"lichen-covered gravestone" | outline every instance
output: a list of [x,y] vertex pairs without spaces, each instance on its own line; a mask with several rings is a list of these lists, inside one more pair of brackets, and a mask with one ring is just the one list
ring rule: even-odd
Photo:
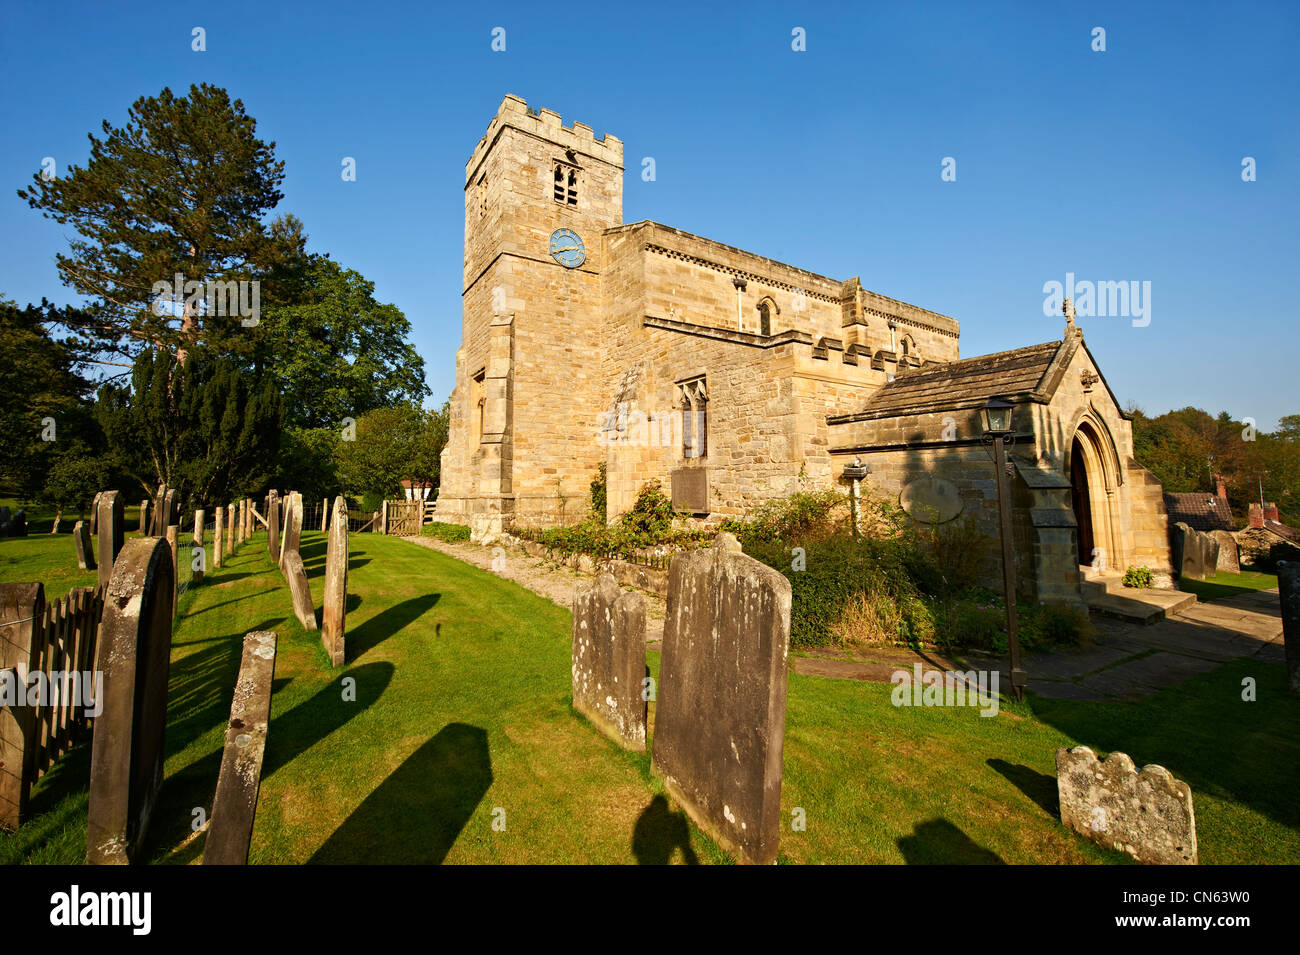
[[119,491],[105,491],[100,494],[97,523],[98,583],[102,587],[108,584],[111,578],[115,559],[122,550],[124,542],[123,506]]
[[1176,779],[1162,766],[1150,764],[1138,772],[1130,756],[1114,751],[1102,763],[1086,745],[1071,749],[1059,748],[1056,755],[1059,801],[1062,823],[1077,834],[1108,848],[1125,852],[1140,862],[1151,864],[1197,864],[1197,844],[1191,790],[1186,783]]
[[210,823],[204,847],[203,864],[246,865],[257,803],[267,731],[276,652],[276,633],[267,631],[248,633],[244,639],[242,660],[234,692]]
[[97,569],[90,528],[86,521],[77,521],[73,529],[73,535],[79,570],[90,570]]
[[603,572],[589,587],[575,589],[572,604],[572,695],[574,708],[606,735],[629,750],[645,751],[648,694],[642,691],[646,674],[644,601],[640,594],[622,591],[612,575]]
[[172,560],[166,540],[146,536],[127,541],[119,556],[106,592],[98,640],[98,667],[103,672],[102,709],[94,724],[90,774],[86,863],[90,864],[131,863],[146,833],[162,779],[172,621]]
[[1240,573],[1239,549],[1236,540],[1230,532],[1223,530],[1214,530],[1211,535],[1218,545],[1217,558],[1215,568],[1217,572]]
[[775,570],[741,553],[735,537],[723,532],[710,547],[675,556],[671,563],[652,755],[653,769],[663,776],[666,789],[695,822],[744,863],[774,864],[778,849],[791,595],[790,581]]
[[345,632],[348,559],[348,525],[346,501],[340,496],[335,499],[332,516],[329,522],[321,630],[323,647],[336,668],[345,662]]

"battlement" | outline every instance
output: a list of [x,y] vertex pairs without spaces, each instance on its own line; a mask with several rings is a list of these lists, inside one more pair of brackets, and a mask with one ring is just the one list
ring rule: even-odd
[[546,108],[530,109],[525,100],[512,94],[506,94],[495,115],[466,165],[467,182],[473,177],[479,164],[499,135],[508,127],[556,144],[561,148],[616,166],[621,170],[623,166],[623,143],[619,138],[607,132],[600,140],[595,139],[592,127],[576,121],[569,127],[564,126],[560,114]]

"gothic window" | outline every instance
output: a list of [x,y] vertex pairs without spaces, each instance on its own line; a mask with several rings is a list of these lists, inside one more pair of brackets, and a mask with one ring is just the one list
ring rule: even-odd
[[686,459],[707,457],[707,404],[708,398],[705,377],[699,377],[678,385],[682,416],[683,455]]
[[771,312],[769,307],[765,302],[758,305],[759,321],[759,331],[762,336],[771,336]]
[[554,172],[554,200],[572,207],[577,205],[577,169],[557,163]]
[[904,360],[910,359],[915,360],[919,358],[915,341],[910,334],[905,334],[902,339],[900,347],[900,358]]
[[476,436],[476,443],[481,443],[483,439],[485,418],[485,368],[473,376],[472,398],[474,402],[474,420]]

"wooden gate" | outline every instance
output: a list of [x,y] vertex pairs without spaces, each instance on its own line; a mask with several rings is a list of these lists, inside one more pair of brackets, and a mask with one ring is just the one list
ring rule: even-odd
[[384,523],[384,532],[389,535],[400,536],[418,536],[422,530],[423,501],[391,500],[385,502],[386,516]]

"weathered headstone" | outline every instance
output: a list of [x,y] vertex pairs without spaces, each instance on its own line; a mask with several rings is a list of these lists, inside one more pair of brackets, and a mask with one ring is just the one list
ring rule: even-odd
[[1224,530],[1214,530],[1211,535],[1218,545],[1218,551],[1214,569],[1218,572],[1240,573],[1240,565],[1238,545],[1232,534]]
[[[41,650],[35,638],[37,623],[46,610],[42,583],[0,583],[0,685],[5,687],[7,695],[14,693],[27,674],[38,671],[42,668]],[[37,724],[35,708],[28,706],[0,705],[0,828],[15,830],[26,812],[37,752]]]
[[286,553],[282,570],[289,586],[295,616],[306,630],[313,631],[317,629],[317,625],[309,585],[299,552],[297,550]]
[[1112,752],[1103,763],[1089,747],[1079,746],[1072,749],[1059,748],[1056,755],[1059,803],[1063,824],[1074,832],[1105,847],[1125,852],[1140,862],[1150,864],[1197,864],[1197,845],[1191,787],[1171,775],[1166,768],[1151,763],[1138,772],[1131,758],[1122,752]]
[[574,708],[602,732],[627,749],[645,751],[648,693],[643,692],[646,674],[644,601],[639,593],[622,591],[611,574],[603,573],[588,587],[575,588],[572,603],[572,695]]
[[1277,571],[1283,628],[1285,661],[1288,687],[1292,694],[1300,695],[1300,561],[1279,561],[1276,566]]
[[180,523],[180,506],[178,492],[174,489],[168,488],[164,498],[162,516],[164,527]]
[[236,522],[235,507],[233,503],[227,505],[227,522],[225,546],[227,556],[233,555],[234,550]]
[[160,537],[165,536],[166,518],[165,499],[168,487],[164,483],[159,485],[156,495],[153,501],[153,511],[149,527],[149,536]]
[[323,646],[333,665],[337,667],[345,663],[345,648],[348,553],[349,548],[346,503],[343,496],[335,498],[333,513],[327,535],[327,547],[321,630]]
[[[192,536],[192,547],[203,553],[205,545],[205,520],[206,514],[204,509],[197,509],[195,513],[194,526]],[[191,579],[194,584],[201,583],[204,575],[204,569],[202,561],[198,567],[193,567],[193,559],[199,555],[194,554],[192,549],[191,554]]]
[[95,494],[91,504],[89,524],[89,532],[93,535],[97,533],[97,526],[98,506],[102,491]]
[[124,543],[123,506],[120,494],[116,491],[106,491],[101,493],[99,503],[97,543],[98,585],[106,586],[111,578],[115,559],[121,551]]
[[123,547],[107,589],[99,632],[98,665],[103,674],[101,711],[94,724],[89,793],[87,859],[88,864],[126,863],[132,861],[146,833],[162,778],[172,620],[170,598],[173,588],[172,563],[165,540],[147,537],[130,539]]
[[73,529],[73,535],[79,570],[91,570],[96,569],[96,564],[89,526],[85,521],[77,521]]
[[214,530],[213,567],[220,569],[223,565],[223,548],[222,544],[224,531],[224,519],[225,509],[219,505],[215,510],[214,519]]
[[179,540],[179,525],[172,524],[167,527],[165,538],[171,551],[172,565],[172,612],[174,616],[178,605],[179,587],[179,556],[178,552]]
[[321,530],[323,534],[328,531],[329,505],[328,497],[323,500],[322,507]]
[[285,553],[291,551],[299,553],[303,513],[301,496],[295,492],[288,497],[285,509],[285,524],[282,536],[281,549],[281,560],[282,564]]
[[267,631],[248,633],[244,639],[242,660],[234,694],[203,858],[203,865],[246,865],[258,798],[268,723],[276,653],[276,633]]
[[139,534],[143,535],[147,534],[149,527],[148,518],[149,520],[149,500],[145,499],[141,501],[139,512],[139,526],[138,530]]
[[267,510],[268,542],[268,555],[270,559],[278,563],[280,546],[280,511],[278,497],[276,491],[271,491],[268,499]]
[[770,864],[776,861],[781,820],[780,808],[791,597],[791,583],[777,571],[742,553],[733,535],[721,533],[710,548],[676,555],[671,564],[652,756],[652,767],[663,776],[667,791],[701,827],[745,863]]
[[1183,522],[1177,522],[1171,530],[1171,547],[1174,565],[1179,576],[1203,580],[1207,572],[1214,573],[1214,564],[1210,563],[1207,568],[1207,548],[1204,540],[1205,536]]

